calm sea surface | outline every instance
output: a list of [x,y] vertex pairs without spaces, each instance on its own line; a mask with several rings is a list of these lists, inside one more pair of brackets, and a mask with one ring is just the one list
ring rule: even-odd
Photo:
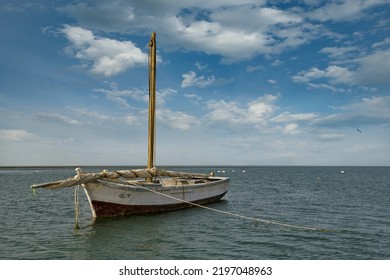
[[[74,231],[75,218],[74,209],[74,188],[55,190],[38,189],[35,195],[31,191],[30,184],[52,181],[75,176],[74,168],[0,168],[0,259],[210,259],[365,259],[390,259],[390,167],[241,167],[194,167],[166,168],[180,171],[199,172],[214,172],[218,175],[231,177],[229,191],[224,200],[208,205],[216,209],[258,219],[277,221],[281,223],[333,230],[329,232],[298,229],[243,219],[199,208],[194,208],[155,215],[97,219],[94,223],[84,192],[80,192],[80,230]],[[83,171],[102,171],[103,167],[84,167]]]

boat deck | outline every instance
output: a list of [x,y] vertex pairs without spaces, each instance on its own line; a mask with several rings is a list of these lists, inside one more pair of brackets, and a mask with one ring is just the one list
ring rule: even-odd
[[131,185],[140,185],[146,187],[162,187],[183,186],[194,185],[205,184],[216,181],[220,180],[222,178],[215,177],[213,178],[166,178],[154,179],[153,181],[149,181],[144,179],[140,180],[141,179],[135,180],[121,180],[120,183]]

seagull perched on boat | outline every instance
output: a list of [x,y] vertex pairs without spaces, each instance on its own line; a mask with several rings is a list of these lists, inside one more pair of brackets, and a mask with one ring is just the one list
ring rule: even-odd
[[362,133],[362,131],[357,128],[355,129],[360,133]]

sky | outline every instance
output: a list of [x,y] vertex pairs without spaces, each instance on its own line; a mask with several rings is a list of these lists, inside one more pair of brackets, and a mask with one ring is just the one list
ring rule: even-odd
[[157,144],[156,165],[381,165],[390,166],[390,1],[386,0],[294,0],[277,1],[269,0],[169,0],[161,1],[143,0],[21,1],[0,0],[0,166],[85,165],[147,165],[148,43],[152,31],[157,33]]

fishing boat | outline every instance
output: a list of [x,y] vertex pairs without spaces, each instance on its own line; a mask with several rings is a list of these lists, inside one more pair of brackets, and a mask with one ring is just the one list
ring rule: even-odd
[[170,171],[155,167],[155,146],[156,116],[155,112],[156,96],[156,35],[153,31],[149,44],[149,106],[148,129],[148,151],[147,168],[141,169],[110,171],[104,170],[100,172],[89,173],[83,172],[80,168],[76,168],[76,175],[72,178],[53,182],[31,185],[32,189],[42,188],[47,189],[56,189],[77,186],[81,186],[84,190],[89,202],[93,217],[108,217],[131,214],[145,214],[176,210],[195,206],[208,204],[220,200],[228,191],[229,178],[214,176],[214,173],[207,174]]

